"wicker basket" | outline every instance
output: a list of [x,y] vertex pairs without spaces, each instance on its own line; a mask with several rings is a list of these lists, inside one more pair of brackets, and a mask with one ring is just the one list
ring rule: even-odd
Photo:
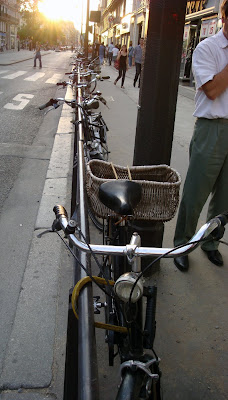
[[[168,221],[174,217],[179,201],[179,189],[181,181],[180,175],[173,169],[166,165],[158,165],[154,166],[141,166],[131,167],[130,171],[133,181],[136,181],[142,185],[142,197],[134,212],[133,217],[138,220]],[[105,218],[108,216],[115,216],[115,213],[104,205],[99,199],[99,186],[103,183],[111,180],[115,180],[112,164],[108,162],[97,160],[92,160],[87,165],[87,169],[86,188],[90,204],[96,216]],[[115,170],[119,179],[129,179],[128,168],[117,165],[114,165]]]

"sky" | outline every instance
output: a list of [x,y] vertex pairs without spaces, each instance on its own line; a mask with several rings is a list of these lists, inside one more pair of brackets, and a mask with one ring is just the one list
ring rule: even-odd
[[[40,0],[38,6],[40,11],[48,18],[55,20],[62,19],[66,20],[73,21],[76,28],[81,32],[82,15],[84,22],[86,18],[86,14],[87,0],[63,0],[65,1],[59,0]],[[96,11],[98,7],[99,0],[90,0],[90,10]]]

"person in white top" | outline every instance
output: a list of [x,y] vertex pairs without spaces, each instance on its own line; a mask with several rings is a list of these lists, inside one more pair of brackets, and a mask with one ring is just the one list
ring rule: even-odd
[[[221,10],[223,25],[223,29],[213,36],[206,39],[199,43],[193,54],[193,69],[196,85],[195,110],[193,115],[197,118],[192,139],[190,145],[190,162],[183,190],[178,216],[174,240],[175,247],[185,243],[194,235],[199,217],[209,195],[211,195],[207,216],[208,220],[228,209],[228,0],[224,0],[221,6]],[[218,241],[212,239],[211,241],[203,242],[202,248],[211,262],[219,266],[223,266],[223,259],[221,254],[218,250]],[[178,269],[182,271],[187,271],[189,267],[188,255],[184,256],[175,258],[174,262]]]
[[112,50],[113,58],[112,57],[113,61],[114,63],[116,59],[119,52],[119,47],[118,49],[117,44]]
[[111,65],[113,55],[112,51],[114,47],[113,42],[111,42],[108,47],[108,53],[109,65]]

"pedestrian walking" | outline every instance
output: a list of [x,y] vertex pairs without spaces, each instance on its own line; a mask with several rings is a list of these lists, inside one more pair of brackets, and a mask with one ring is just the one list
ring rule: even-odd
[[132,42],[131,40],[129,45],[128,52],[128,63],[129,67],[132,67],[132,56],[133,58],[134,47],[132,46]]
[[139,80],[138,87],[140,87],[140,79],[141,71],[142,57],[142,53],[144,44],[144,40],[145,39],[141,38],[139,44],[134,48],[133,55],[133,65],[135,65],[136,69],[133,85],[135,87],[137,81],[139,77]]
[[125,79],[126,71],[128,67],[127,56],[127,46],[125,45],[123,45],[120,50],[117,57],[117,60],[119,60],[119,74],[117,78],[114,82],[114,84],[115,86],[117,82],[122,76],[121,88],[125,89],[124,88],[124,83]]
[[113,42],[111,42],[108,47],[108,55],[109,65],[111,65],[112,61],[113,55],[112,51],[114,47]]
[[112,49],[113,56],[112,57],[113,62],[115,63],[116,60],[119,52],[119,49],[117,45]]
[[100,64],[103,65],[105,54],[105,48],[104,43],[103,41],[99,47],[99,54]]
[[[211,196],[207,216],[207,220],[211,219],[228,208],[228,86],[228,0],[224,0],[221,6],[221,12],[223,25],[223,29],[213,36],[207,38],[198,44],[193,53],[193,69],[196,85],[195,110],[193,115],[197,118],[195,125],[192,139],[190,145],[190,161],[184,186],[177,222],[174,239],[175,246],[180,245],[185,243],[194,235],[201,210],[210,194]],[[204,242],[201,247],[205,251],[208,258],[212,263],[219,266],[223,266],[223,259],[218,249],[219,242],[215,240]],[[180,271],[187,271],[189,267],[188,255],[173,259],[175,264]]]
[[42,66],[41,55],[39,42],[37,42],[36,45],[35,53],[34,62],[34,69],[36,66],[36,61],[38,58],[39,62],[39,67],[42,68]]

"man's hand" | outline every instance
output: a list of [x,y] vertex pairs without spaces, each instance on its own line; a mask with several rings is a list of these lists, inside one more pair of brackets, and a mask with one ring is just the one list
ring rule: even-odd
[[202,86],[202,89],[206,95],[210,100],[214,100],[222,94],[228,87],[228,63],[225,68],[219,73],[215,75],[213,79],[209,81]]

